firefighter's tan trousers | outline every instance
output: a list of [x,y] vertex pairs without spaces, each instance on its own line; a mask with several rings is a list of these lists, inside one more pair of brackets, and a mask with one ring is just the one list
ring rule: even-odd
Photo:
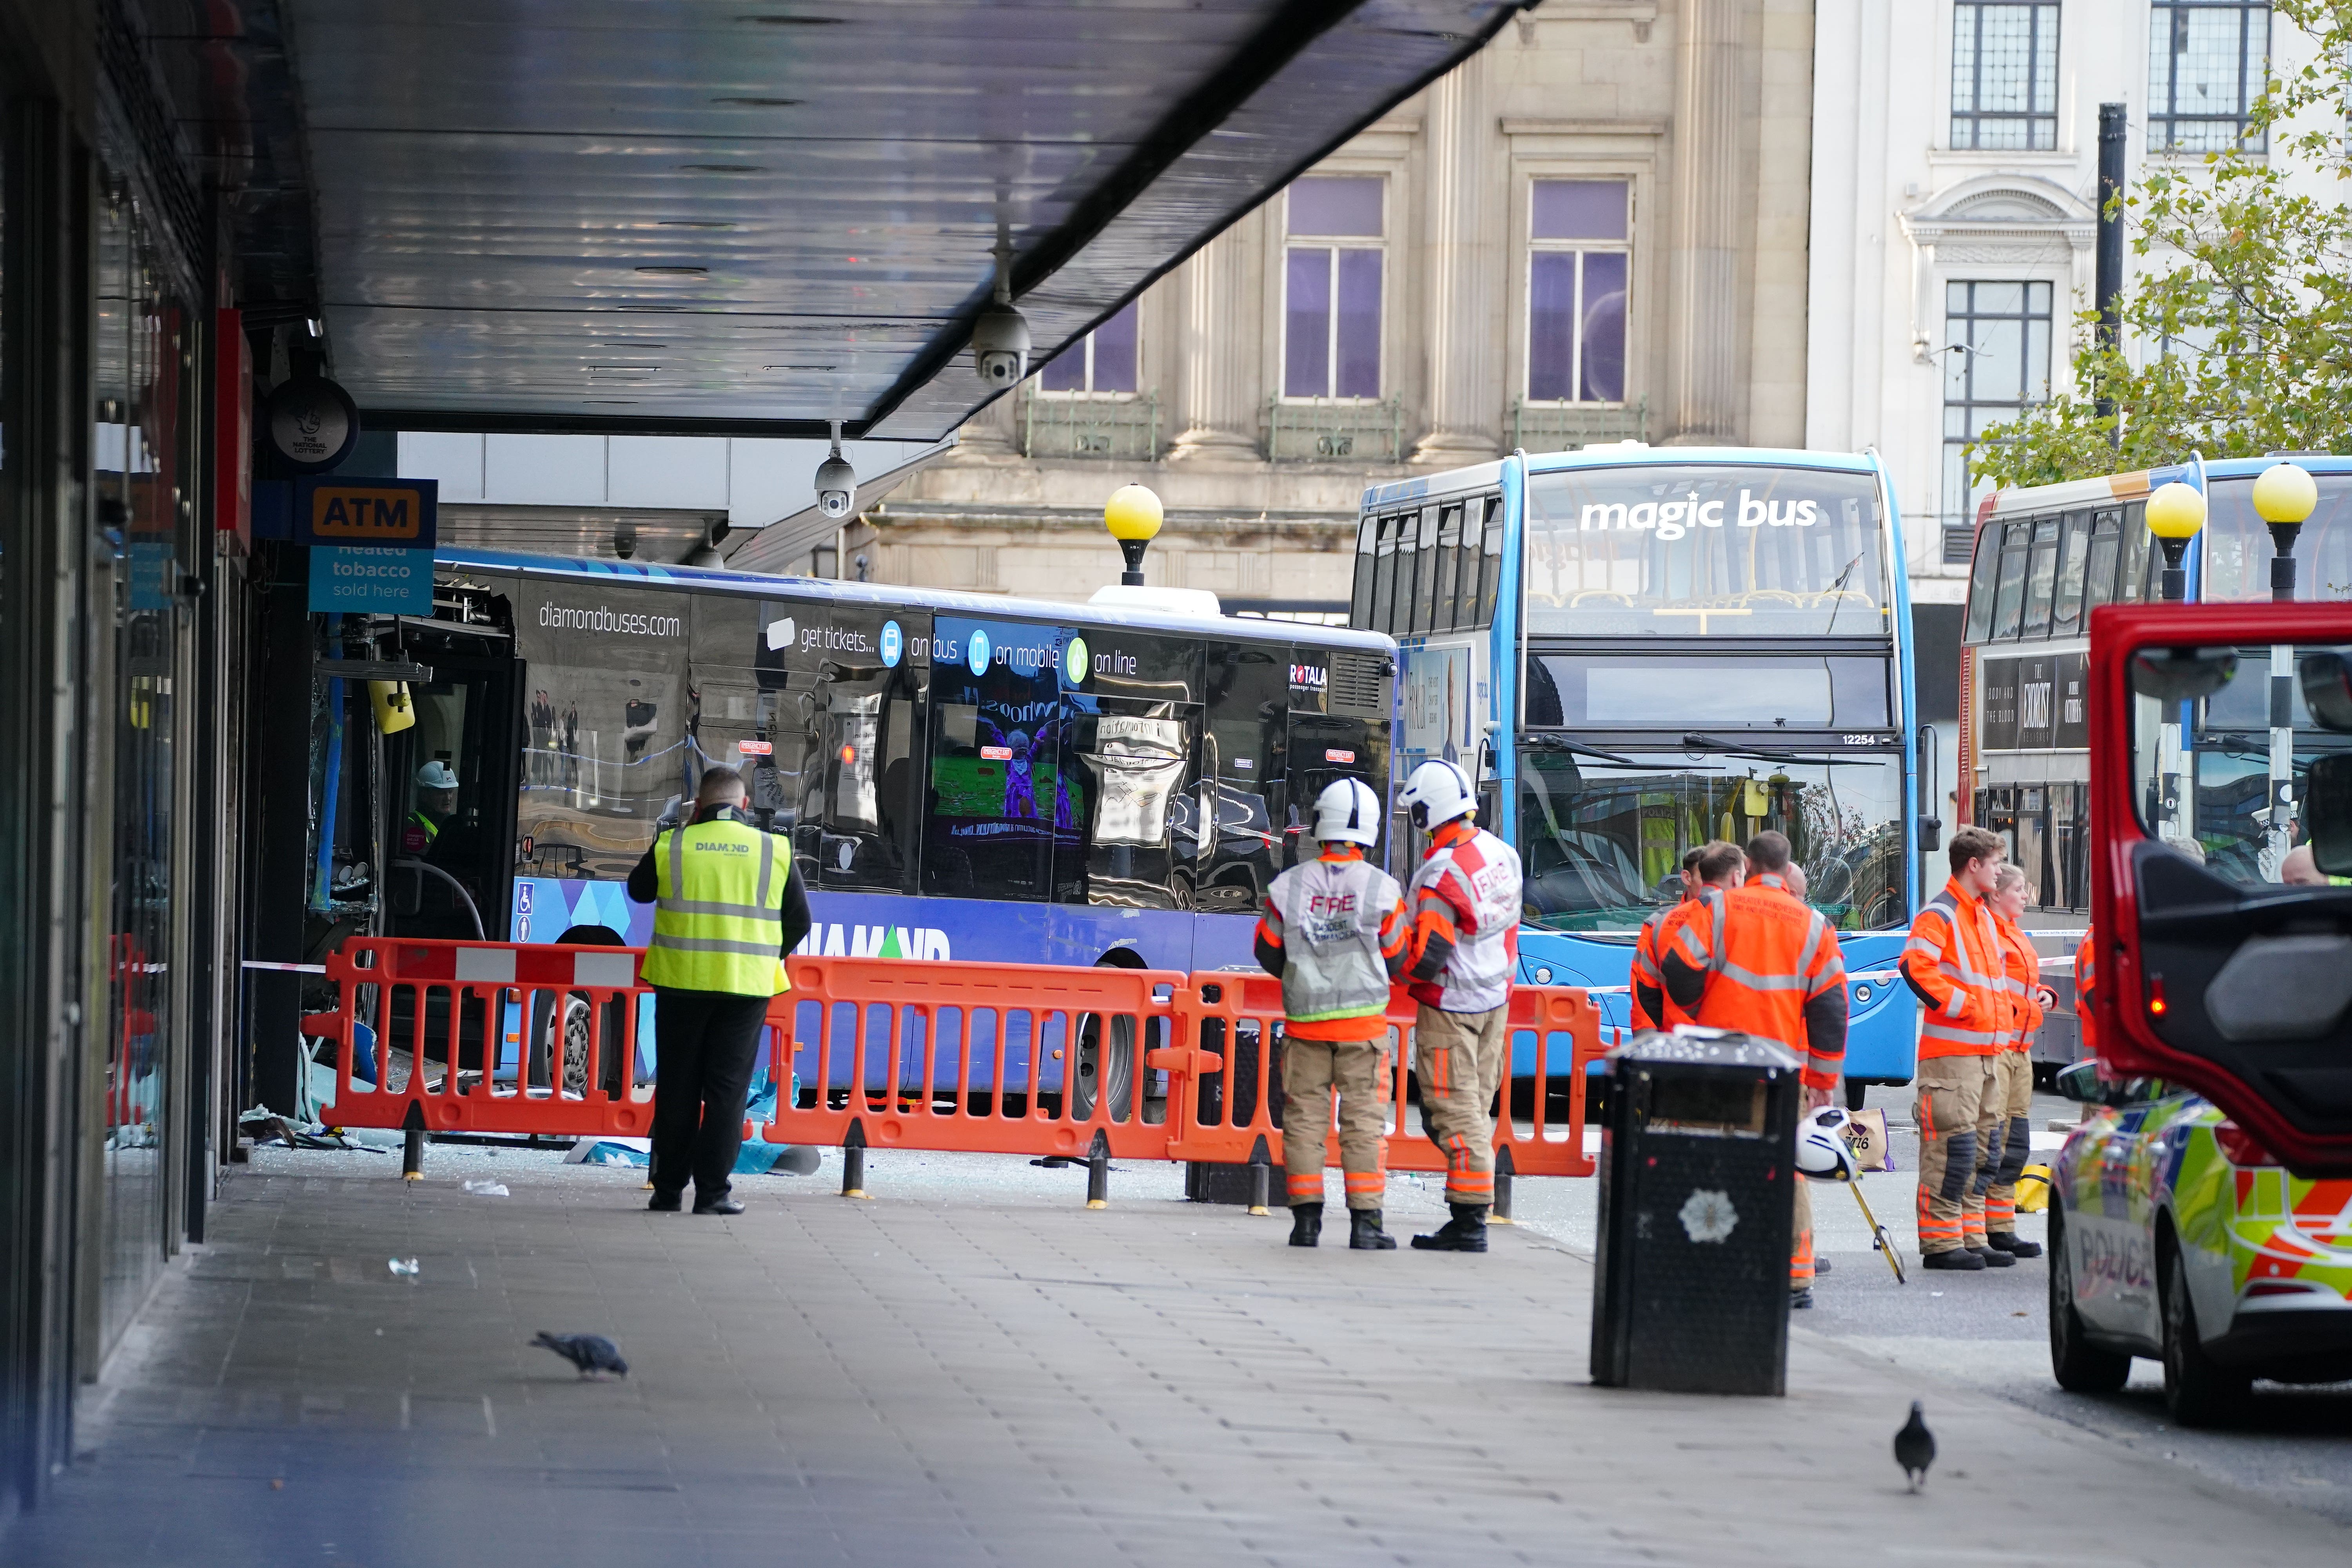
[[2015,1184],[2030,1156],[2032,1073],[2030,1049],[2009,1049],[1997,1054],[1988,1104],[1989,1116],[1979,1116],[1979,1126],[1990,1121],[1992,1133],[1979,1143],[1979,1178],[1984,1182],[1984,1226],[1990,1233],[2013,1234],[2016,1228]]
[[1423,1004],[1418,1011],[1414,1057],[1424,1128],[1448,1161],[1444,1196],[1449,1205],[1491,1206],[1494,1197],[1494,1106],[1508,1065],[1507,1005],[1483,1013],[1450,1013]]
[[1917,1064],[1915,1113],[1921,1138],[1917,1223],[1921,1253],[1933,1254],[1984,1244],[1984,1188],[1977,1184],[1980,1129],[1995,1068],[1991,1056],[1952,1056],[1926,1058]]
[[1391,1088],[1384,1040],[1327,1042],[1285,1037],[1283,1062],[1283,1140],[1287,1205],[1322,1203],[1328,1138],[1333,1120],[1331,1092],[1338,1090],[1339,1145],[1349,1209],[1380,1210],[1383,1206],[1386,1117]]

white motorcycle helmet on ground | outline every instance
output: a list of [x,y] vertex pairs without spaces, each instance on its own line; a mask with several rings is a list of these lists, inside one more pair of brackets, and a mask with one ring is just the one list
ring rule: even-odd
[[1473,783],[1464,769],[1453,762],[1436,758],[1416,767],[1398,798],[1414,827],[1425,833],[1454,820],[1471,815],[1477,805]]
[[1858,1175],[1854,1157],[1845,1134],[1850,1119],[1847,1111],[1837,1106],[1805,1112],[1800,1120],[1797,1131],[1795,1163],[1799,1172],[1812,1180],[1852,1182]]
[[1380,834],[1381,808],[1378,796],[1369,785],[1355,778],[1342,778],[1327,786],[1316,801],[1313,833],[1319,842],[1346,841],[1368,847],[1377,842]]

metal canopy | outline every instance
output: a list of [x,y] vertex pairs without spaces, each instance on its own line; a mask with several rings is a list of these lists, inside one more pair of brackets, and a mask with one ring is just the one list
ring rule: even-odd
[[[260,0],[223,37],[176,36],[193,47],[255,49],[253,81],[290,81],[293,105],[252,105],[257,140],[289,169],[289,132],[307,147],[309,223],[274,190],[244,204],[272,287],[287,286],[283,258],[315,245],[315,304],[327,327],[333,371],[379,427],[682,430],[803,436],[841,418],[852,434],[928,440],[952,429],[988,397],[963,349],[990,293],[1000,235],[1013,246],[1014,290],[1042,362],[1320,156],[1479,46],[1517,6],[1512,0],[412,0],[398,5]],[[219,110],[182,104],[184,132],[220,124]]]

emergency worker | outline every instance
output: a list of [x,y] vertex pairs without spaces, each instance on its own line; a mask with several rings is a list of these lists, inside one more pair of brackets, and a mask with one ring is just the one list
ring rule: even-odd
[[696,1215],[740,1215],[743,1205],[730,1195],[730,1175],[741,1145],[743,1121],[762,1028],[772,997],[789,988],[782,960],[806,935],[811,921],[803,879],[786,839],[756,827],[746,814],[747,787],[740,772],[721,765],[703,773],[690,821],[662,830],[626,881],[631,899],[655,904],[654,930],[643,967],[643,979],[656,994],[657,1049],[649,1210],[676,1213],[690,1178]]
[[[1798,1056],[1807,1110],[1830,1106],[1842,1074],[1848,1024],[1846,976],[1838,939],[1826,920],[1791,890],[1792,848],[1785,835],[1767,829],[1751,838],[1744,854],[1749,874],[1738,885],[1711,894],[1676,927],[1662,964],[1669,998],[1690,1009],[1697,1023],[1772,1041]],[[1790,1275],[1792,1307],[1810,1307],[1816,1269],[1809,1193],[1800,1181],[1795,1194]]]
[[1414,826],[1431,835],[1429,847],[1410,887],[1409,992],[1419,1002],[1414,1050],[1424,1127],[1448,1160],[1445,1196],[1453,1217],[1436,1232],[1413,1237],[1417,1250],[1486,1251],[1486,1220],[1493,1200],[1493,1105],[1509,1065],[1508,1004],[1522,905],[1521,863],[1514,848],[1475,825],[1475,798],[1468,774],[1451,761],[1431,760],[1416,768],[1399,797]]
[[1696,896],[1699,886],[1696,868],[1704,847],[1693,847],[1682,856],[1676,903],[1662,905],[1644,920],[1637,937],[1632,970],[1630,998],[1632,1025],[1635,1031],[1670,1029],[1676,1024],[1691,1022],[1687,1015],[1665,999],[1659,967],[1658,934],[1671,915]]
[[425,763],[415,775],[417,791],[416,803],[402,830],[402,848],[408,856],[423,858],[432,849],[444,826],[456,816],[460,781],[446,761],[436,759]]
[[2021,1258],[2040,1256],[2042,1246],[2016,1236],[2015,1185],[2031,1154],[2032,1048],[2034,1036],[2046,1016],[2038,951],[2019,923],[2027,901],[2026,878],[2021,868],[2005,863],[1998,872],[1990,905],[2001,942],[2009,985],[2010,1020],[1995,1056],[1992,1091],[1979,1118],[1979,1183],[1983,1185],[1986,1245],[1993,1251]]
[[1387,1011],[1391,981],[1405,967],[1407,931],[1402,888],[1363,853],[1379,837],[1381,811],[1377,795],[1360,780],[1342,779],[1326,787],[1317,801],[1313,829],[1321,852],[1276,876],[1255,935],[1255,954],[1262,966],[1283,982],[1285,1011],[1283,1076],[1286,1198],[1295,1218],[1289,1245],[1312,1247],[1319,1241],[1333,1090],[1338,1092],[1340,1148],[1352,1249],[1394,1250],[1396,1241],[1383,1231],[1385,1121],[1390,1089]]
[[1972,825],[1957,829],[1947,852],[1952,876],[1913,921],[1898,968],[1923,1007],[1915,1114],[1921,1139],[1917,1224],[1924,1268],[1969,1271],[2014,1263],[2011,1255],[1968,1243],[1983,1233],[1982,1194],[1975,1185],[1979,1122],[1994,1072],[1993,1058],[2008,1020],[2006,964],[1993,915],[1986,903],[2006,851],[2000,837]]

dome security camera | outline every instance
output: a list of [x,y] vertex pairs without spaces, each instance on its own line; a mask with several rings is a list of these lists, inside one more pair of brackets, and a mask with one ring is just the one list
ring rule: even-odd
[[980,316],[971,341],[975,367],[982,381],[993,390],[1010,389],[1025,378],[1031,338],[1024,316],[1009,303],[1000,302]]
[[820,513],[828,520],[837,521],[848,517],[854,508],[856,479],[854,468],[842,456],[840,448],[839,423],[833,425],[832,450],[815,472],[814,482]]

